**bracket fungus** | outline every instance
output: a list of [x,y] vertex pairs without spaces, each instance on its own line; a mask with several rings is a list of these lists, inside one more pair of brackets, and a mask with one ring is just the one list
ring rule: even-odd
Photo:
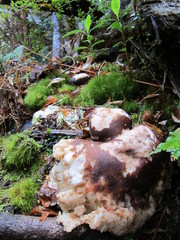
[[92,112],[89,120],[90,124],[90,131],[92,138],[99,141],[76,139],[61,140],[53,147],[53,154],[57,161],[55,165],[51,170],[47,186],[57,191],[56,200],[61,209],[56,220],[63,225],[65,231],[69,232],[81,224],[88,224],[90,228],[98,230],[102,232],[107,231],[119,236],[129,232],[133,232],[144,224],[146,220],[152,216],[155,212],[156,206],[162,195],[168,180],[167,174],[169,161],[167,154],[161,153],[155,154],[150,156],[151,151],[155,149],[163,140],[161,132],[151,126],[143,125],[138,125],[131,129],[131,120],[128,114],[120,109],[95,108]]

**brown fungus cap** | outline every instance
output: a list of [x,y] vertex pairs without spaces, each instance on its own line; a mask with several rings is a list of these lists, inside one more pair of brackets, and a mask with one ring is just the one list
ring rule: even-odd
[[119,134],[125,129],[130,129],[131,127],[132,122],[129,116],[124,110],[120,109],[101,108],[97,108],[92,111],[89,121],[91,138],[94,140],[101,141],[107,141],[113,138]]

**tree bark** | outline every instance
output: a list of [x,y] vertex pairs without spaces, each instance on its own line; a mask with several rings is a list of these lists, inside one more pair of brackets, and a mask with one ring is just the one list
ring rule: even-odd
[[40,221],[40,217],[28,216],[19,215],[15,215],[4,213],[0,213],[0,239],[3,240],[92,240],[96,239],[101,240],[117,240],[120,239],[107,232],[103,233],[91,229],[86,225],[82,225],[78,227],[71,232],[66,232],[63,230],[63,226],[57,223],[55,218],[48,218],[43,222]]
[[154,29],[154,33],[156,38],[159,45],[159,51],[158,55],[162,55],[161,59],[163,64],[167,67],[169,74],[169,78],[172,84],[173,90],[176,95],[180,98],[180,27],[179,29],[180,23],[180,2],[177,0],[168,1],[170,0],[136,0],[136,4],[138,11],[140,11],[142,18],[151,23]]
[[17,215],[13,215],[4,213],[0,213],[0,239],[3,240],[22,240],[26,239],[30,240],[34,239],[39,240],[47,240],[51,239],[56,240],[63,240],[74,239],[78,240],[83,239],[85,235],[87,235],[90,230],[87,226],[83,225],[77,228],[73,231],[69,233],[64,231],[62,225],[61,225],[57,223],[55,218],[49,218],[47,219],[43,222],[41,222],[39,217],[29,216]]

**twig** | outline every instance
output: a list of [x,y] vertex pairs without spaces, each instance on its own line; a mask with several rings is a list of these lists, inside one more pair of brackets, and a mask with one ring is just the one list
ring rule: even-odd
[[110,105],[120,105],[124,103],[125,99],[122,100],[116,101],[114,101],[105,103],[103,106],[106,107]]
[[164,90],[164,86],[166,81],[167,74],[167,70],[165,70],[163,79],[162,88],[162,92]]
[[[72,66],[65,64],[61,63],[60,61],[56,60],[57,63],[61,66],[62,66],[74,69],[78,68],[78,67]],[[79,67],[79,72],[80,71],[86,72],[93,75],[95,74],[94,71],[87,70],[80,68]],[[24,46],[24,48],[32,53],[42,57],[45,57],[43,55],[35,52]],[[51,63],[52,61],[52,59],[48,58],[47,58]]]
[[134,82],[138,82],[139,83],[148,85],[160,88],[162,88],[162,86],[157,84],[150,83],[138,80],[133,80]]
[[153,240],[157,239],[156,238],[157,233],[160,225],[164,216],[167,209],[167,207],[165,207],[162,213],[157,226],[152,239]]

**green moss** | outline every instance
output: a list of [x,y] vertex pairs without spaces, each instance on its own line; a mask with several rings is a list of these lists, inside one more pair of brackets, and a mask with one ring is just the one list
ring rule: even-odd
[[10,188],[6,191],[7,197],[9,200],[9,204],[18,208],[19,208],[22,213],[28,213],[33,207],[36,203],[36,199],[35,196],[39,188],[39,185],[31,178],[25,178],[27,179],[23,179],[16,183]]
[[106,64],[102,67],[102,69],[103,71],[108,72],[120,72],[120,68],[117,64],[113,63],[108,63]]
[[3,203],[2,199],[4,195],[5,191],[5,190],[0,187],[0,213],[6,205],[6,204]]
[[5,167],[8,169],[15,170],[23,169],[23,168],[31,166],[36,160],[40,151],[41,147],[35,140],[24,133],[16,133],[18,134],[11,135],[6,138],[3,139],[3,149],[1,155],[5,160]]
[[60,98],[59,106],[60,105],[72,105],[73,103],[71,96],[67,94],[64,95],[64,96]]
[[60,94],[66,92],[71,92],[75,90],[76,90],[76,86],[71,85],[67,84],[63,84],[61,88],[58,89],[58,90]]
[[19,172],[7,172],[4,176],[3,178],[4,182],[9,181],[12,183],[13,182],[15,182],[19,180],[21,176],[21,173]]
[[134,113],[138,112],[139,108],[140,108],[139,104],[134,101],[129,101],[125,100],[122,106],[123,110],[130,114],[130,113]]
[[136,85],[132,80],[131,75],[126,73],[111,73],[108,75],[102,75],[98,77],[91,79],[87,85],[82,89],[79,95],[74,101],[74,104],[89,105],[99,104],[100,105],[104,104],[110,97],[112,101],[116,100],[120,100],[124,98],[129,99],[135,99],[137,95],[137,90]]
[[47,96],[51,94],[51,87],[47,88],[47,86],[50,82],[50,79],[44,79],[39,82],[32,85],[28,88],[28,92],[24,100],[25,106],[29,108],[31,108],[38,109],[42,107],[45,102],[47,98]]

